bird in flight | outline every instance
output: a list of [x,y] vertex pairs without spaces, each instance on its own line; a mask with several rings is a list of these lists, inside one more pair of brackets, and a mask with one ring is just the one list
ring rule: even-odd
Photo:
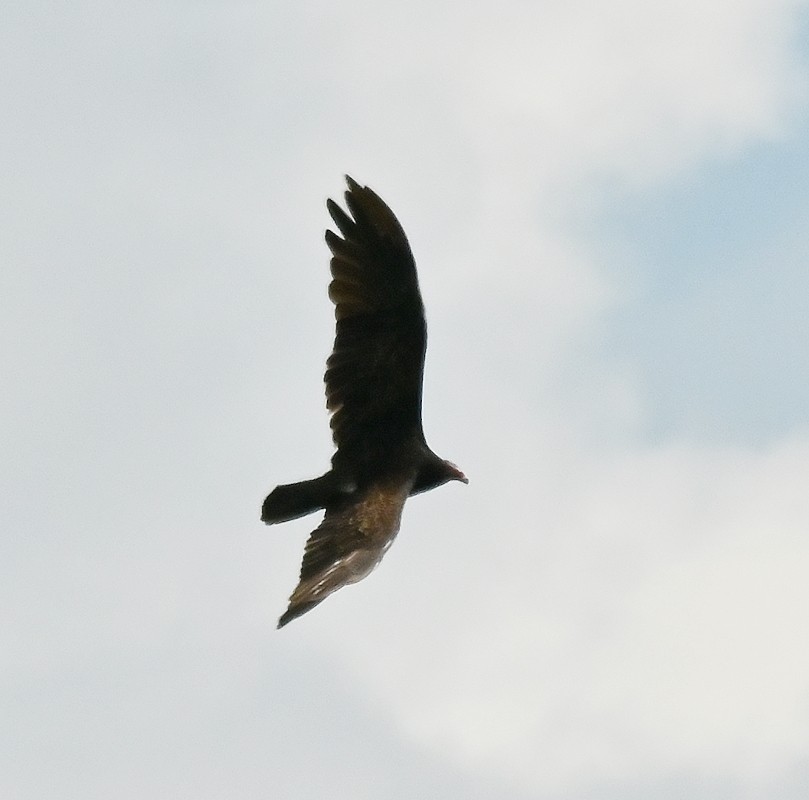
[[345,200],[350,216],[331,199],[326,204],[341,237],[327,229],[325,240],[332,253],[329,296],[335,306],[336,336],[324,377],[335,451],[330,470],[318,478],[276,487],[263,502],[261,520],[268,524],[285,522],[325,508],[324,520],[306,542],[299,583],[291,596],[288,609],[279,619],[279,628],[315,607],[334,591],[364,578],[377,566],[399,530],[405,499],[453,480],[469,483],[464,473],[452,463],[437,456],[426,443],[421,420],[422,383],[426,341],[426,326],[414,259],[401,224],[376,193],[347,176]]

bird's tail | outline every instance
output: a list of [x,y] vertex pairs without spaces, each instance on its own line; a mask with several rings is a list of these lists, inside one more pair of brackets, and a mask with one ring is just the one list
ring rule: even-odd
[[287,521],[307,515],[325,507],[334,492],[332,479],[328,473],[318,478],[291,484],[277,486],[265,499],[262,506],[261,520],[267,524],[273,524]]

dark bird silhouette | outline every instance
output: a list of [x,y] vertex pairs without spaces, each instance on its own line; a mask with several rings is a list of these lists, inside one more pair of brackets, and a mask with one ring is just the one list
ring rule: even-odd
[[277,486],[263,502],[261,520],[268,524],[285,522],[325,508],[325,518],[306,543],[299,584],[291,596],[288,609],[279,620],[279,628],[313,608],[335,590],[366,577],[380,561],[398,532],[404,503],[408,497],[454,480],[469,482],[453,463],[439,458],[426,444],[421,421],[422,382],[427,330],[414,260],[405,233],[393,213],[377,194],[346,176],[348,187],[344,197],[351,217],[330,199],[327,208],[342,237],[329,230],[324,237],[332,253],[329,295],[335,306],[336,336],[325,374],[327,404],[335,449],[329,472],[312,480]]

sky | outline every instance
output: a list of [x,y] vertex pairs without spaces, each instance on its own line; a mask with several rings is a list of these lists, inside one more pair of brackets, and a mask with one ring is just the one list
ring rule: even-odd
[[[7,2],[0,27],[0,169],[2,530],[0,541],[0,796],[19,799],[409,798],[549,800],[803,800],[809,791],[809,348],[809,13],[799,0],[421,2],[35,2]],[[431,446],[470,477],[409,501],[399,537],[376,573],[277,632],[315,517],[269,528],[259,522],[261,501],[275,484],[319,475],[332,455],[321,375],[333,340],[324,200],[342,196],[344,172],[375,189],[399,215],[416,256],[430,333],[424,388],[424,426]]]

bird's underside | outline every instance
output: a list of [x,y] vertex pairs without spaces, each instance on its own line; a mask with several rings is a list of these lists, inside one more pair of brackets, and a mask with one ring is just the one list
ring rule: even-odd
[[435,455],[426,444],[421,424],[421,396],[426,330],[415,266],[405,234],[393,213],[373,191],[347,178],[346,204],[351,217],[330,199],[327,207],[343,238],[327,230],[326,241],[332,252],[329,295],[335,305],[336,336],[325,374],[327,403],[336,450],[330,470],[319,478],[276,487],[264,501],[261,518],[266,524],[288,521],[325,508],[324,520],[307,541],[298,585],[291,597],[288,611],[280,618],[278,628],[308,611],[340,587],[362,580],[379,562],[398,532],[406,497],[454,480],[467,481],[460,469]]

